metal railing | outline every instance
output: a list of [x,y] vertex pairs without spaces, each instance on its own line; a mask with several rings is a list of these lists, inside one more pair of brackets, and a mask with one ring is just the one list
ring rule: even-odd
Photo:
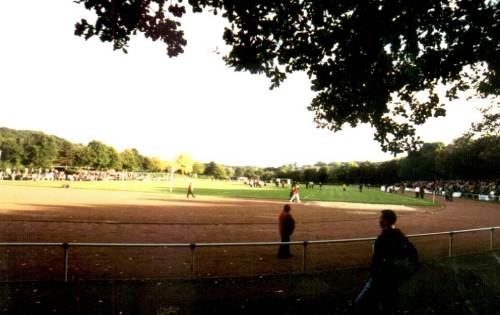
[[[333,244],[375,241],[377,237],[369,237],[367,238],[355,238],[347,239],[325,240],[278,242],[251,242],[219,243],[157,243],[153,244],[141,243],[62,243],[8,242],[0,243],[0,247],[32,247],[47,246],[62,247],[64,255],[64,281],[68,281],[69,252],[72,247],[112,247],[116,248],[120,247],[157,248],[190,248],[191,252],[190,269],[190,277],[195,279],[195,254],[197,248],[210,247],[229,247],[268,246],[274,246],[287,244],[292,245],[302,245],[302,259],[301,272],[306,273],[307,249],[310,244]],[[494,231],[500,229],[500,225],[495,227],[481,228],[440,232],[416,234],[407,235],[408,238],[415,238],[431,236],[437,236],[448,235],[448,257],[453,257],[454,235],[475,232],[490,231],[489,250],[493,250],[494,244]]]

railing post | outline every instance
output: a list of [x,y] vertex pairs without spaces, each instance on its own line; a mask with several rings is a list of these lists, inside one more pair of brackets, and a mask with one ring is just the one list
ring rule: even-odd
[[494,228],[491,228],[490,233],[490,250],[493,250],[494,233]]
[[302,269],[302,273],[305,273],[306,271],[306,263],[307,253],[307,249],[308,241],[304,241],[303,244],[303,254]]
[[64,252],[64,281],[67,282],[68,280],[68,269],[69,251],[69,244],[67,243],[63,243],[62,245]]
[[453,253],[453,232],[449,232],[449,257],[452,257]]
[[191,279],[194,279],[195,261],[195,251],[196,245],[195,243],[191,243],[190,245],[191,253],[191,260],[190,273]]

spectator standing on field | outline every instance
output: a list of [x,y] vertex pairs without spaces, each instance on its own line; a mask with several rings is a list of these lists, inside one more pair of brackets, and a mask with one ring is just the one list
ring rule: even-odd
[[196,198],[193,192],[193,187],[192,182],[189,182],[189,185],[187,191],[187,197],[188,199],[190,195],[194,198]]
[[446,189],[446,190],[445,194],[449,197],[445,200],[453,202],[451,201],[453,201],[453,187],[452,185],[448,185]]
[[[279,231],[281,239],[281,242],[290,242],[290,238],[294,231],[295,227],[295,222],[291,214],[290,215],[291,208],[289,204],[285,204],[282,212],[279,217]],[[290,252],[290,244],[282,244],[279,248],[277,257],[280,259],[284,259],[294,256]]]
[[371,277],[355,300],[355,306],[360,314],[393,314],[398,298],[398,288],[401,283],[400,270],[395,262],[397,257],[399,257],[402,248],[411,247],[413,251],[414,262],[416,268],[418,263],[418,259],[416,251],[407,238],[395,225],[397,218],[395,212],[391,210],[382,210],[379,219],[379,224],[382,231],[375,242],[371,268]]

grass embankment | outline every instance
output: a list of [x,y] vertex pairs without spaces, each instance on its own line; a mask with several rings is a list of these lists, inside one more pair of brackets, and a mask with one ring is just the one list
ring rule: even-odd
[[[60,281],[18,282],[4,283],[0,284],[0,310],[7,314],[162,314],[344,314],[354,314],[353,300],[369,276],[368,269],[339,270],[331,273],[243,278],[187,280],[82,281],[64,282]],[[497,259],[500,255],[499,251],[474,255],[440,259],[423,263],[418,273],[407,283],[400,288],[400,299],[396,314],[499,314],[500,306],[500,276]]]
[[[382,193],[377,186],[367,190],[366,186],[360,193],[357,186],[348,186],[344,192],[341,186],[333,185],[324,185],[321,190],[317,184],[314,189],[305,189],[305,186],[301,186],[301,200],[305,202],[311,201],[334,202],[346,202],[380,204],[392,204],[410,206],[432,206],[432,200],[419,199],[399,194]],[[252,188],[242,183],[199,179],[193,180],[195,195],[202,196],[255,199],[284,200],[288,199],[290,189],[268,185],[264,187]],[[140,192],[165,194],[174,197],[185,197],[188,184],[190,179],[177,177],[174,181],[170,192],[170,182],[162,181],[106,181],[84,182],[70,182],[71,189],[83,189]],[[8,181],[7,181],[0,181],[0,187],[4,185],[11,185],[33,187],[51,187],[60,189],[63,182]]]

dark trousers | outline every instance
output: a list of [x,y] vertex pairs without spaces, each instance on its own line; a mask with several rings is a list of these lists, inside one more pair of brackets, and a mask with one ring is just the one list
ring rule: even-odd
[[[288,244],[281,244],[278,251],[278,258],[287,258],[291,256],[290,249],[290,245]],[[281,238],[281,242],[289,242],[290,240],[290,236],[288,235],[282,235]]]
[[192,191],[188,191],[187,194],[187,198],[189,198],[190,194],[194,199],[195,197],[195,196]]
[[379,286],[381,285],[376,286],[371,278],[365,285],[355,300],[355,306],[358,314],[368,314],[372,315],[381,314],[386,315],[393,314],[398,301],[398,285],[389,285]]

